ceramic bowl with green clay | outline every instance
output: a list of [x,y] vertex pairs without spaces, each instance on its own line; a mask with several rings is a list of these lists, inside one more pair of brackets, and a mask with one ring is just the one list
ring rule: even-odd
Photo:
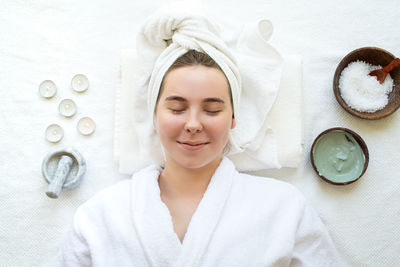
[[314,141],[310,152],[311,162],[314,169],[322,179],[332,184],[339,185],[344,185],[352,183],[358,180],[365,172],[367,168],[369,160],[369,155],[366,143],[363,140],[358,134],[351,130],[346,128],[337,127],[328,129],[319,134]]

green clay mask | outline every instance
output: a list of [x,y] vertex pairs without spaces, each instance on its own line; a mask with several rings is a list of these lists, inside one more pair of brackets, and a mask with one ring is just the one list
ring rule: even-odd
[[363,170],[365,161],[365,157],[361,147],[351,134],[340,130],[335,130],[326,133],[319,137],[314,146],[313,151],[313,156],[314,164],[318,170],[319,174],[323,176],[334,183],[347,183],[357,179],[361,174]]

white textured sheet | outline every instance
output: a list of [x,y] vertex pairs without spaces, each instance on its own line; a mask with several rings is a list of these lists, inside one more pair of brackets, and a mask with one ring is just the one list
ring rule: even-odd
[[[164,1],[119,1],[101,0],[96,2],[85,0],[53,1],[38,0],[34,1],[0,1],[0,144],[0,266],[51,266],[77,206],[101,189],[127,177],[119,174],[113,160],[114,96],[120,61],[120,50],[134,46],[134,38],[140,22]],[[302,190],[320,214],[335,241],[345,266],[398,266],[400,246],[400,175],[398,171],[400,139],[400,111],[380,121],[365,121],[347,114],[335,100],[332,89],[332,80],[335,69],[342,57],[352,50],[364,46],[378,46],[400,56],[399,14],[400,2],[396,0],[380,1],[343,0],[333,1],[302,0],[294,1],[216,1],[206,0],[203,5],[219,16],[219,20],[227,25],[230,18],[234,18],[232,26],[258,18],[269,18],[275,26],[271,44],[285,54],[299,54],[303,55],[304,85],[304,146],[303,159],[299,168],[266,171],[258,173],[290,182]],[[309,152],[312,141],[321,131],[334,126],[348,127],[359,133],[367,143],[370,153],[370,163],[367,171],[361,180],[349,186],[337,187],[321,181],[310,167]],[[58,146],[44,141],[44,131],[47,125],[54,122],[58,123],[65,129],[65,137],[59,145],[70,145],[81,151],[88,163],[88,172],[81,186],[71,192],[63,192],[58,200],[49,199],[44,193],[47,185],[41,175],[40,164],[48,151]],[[91,86],[87,93],[77,95],[69,89],[70,80],[77,72],[88,75]],[[98,125],[95,134],[89,137],[80,136],[76,131],[76,123],[81,116],[92,116]],[[67,97],[74,99],[78,106],[78,112],[71,120],[58,116],[57,107],[60,100]],[[59,91],[55,99],[43,100],[38,95],[38,86],[44,79],[51,79],[58,85]]]

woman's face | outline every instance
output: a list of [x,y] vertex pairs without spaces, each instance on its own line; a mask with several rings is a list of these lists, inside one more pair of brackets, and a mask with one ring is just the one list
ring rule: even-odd
[[220,70],[200,65],[181,67],[169,72],[164,79],[164,87],[156,107],[156,125],[158,134],[165,151],[167,165],[170,160],[186,168],[198,168],[203,167],[214,161],[219,161],[223,155],[223,150],[229,139],[229,130],[235,127],[236,123],[233,114],[230,98],[228,81]]

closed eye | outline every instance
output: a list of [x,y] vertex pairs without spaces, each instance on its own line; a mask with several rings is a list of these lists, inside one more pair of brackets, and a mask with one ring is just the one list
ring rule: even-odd
[[183,112],[185,110],[183,109],[171,109],[170,107],[171,112],[175,114],[178,114]]
[[205,111],[208,113],[213,114],[217,114],[223,110],[218,110],[216,111]]

